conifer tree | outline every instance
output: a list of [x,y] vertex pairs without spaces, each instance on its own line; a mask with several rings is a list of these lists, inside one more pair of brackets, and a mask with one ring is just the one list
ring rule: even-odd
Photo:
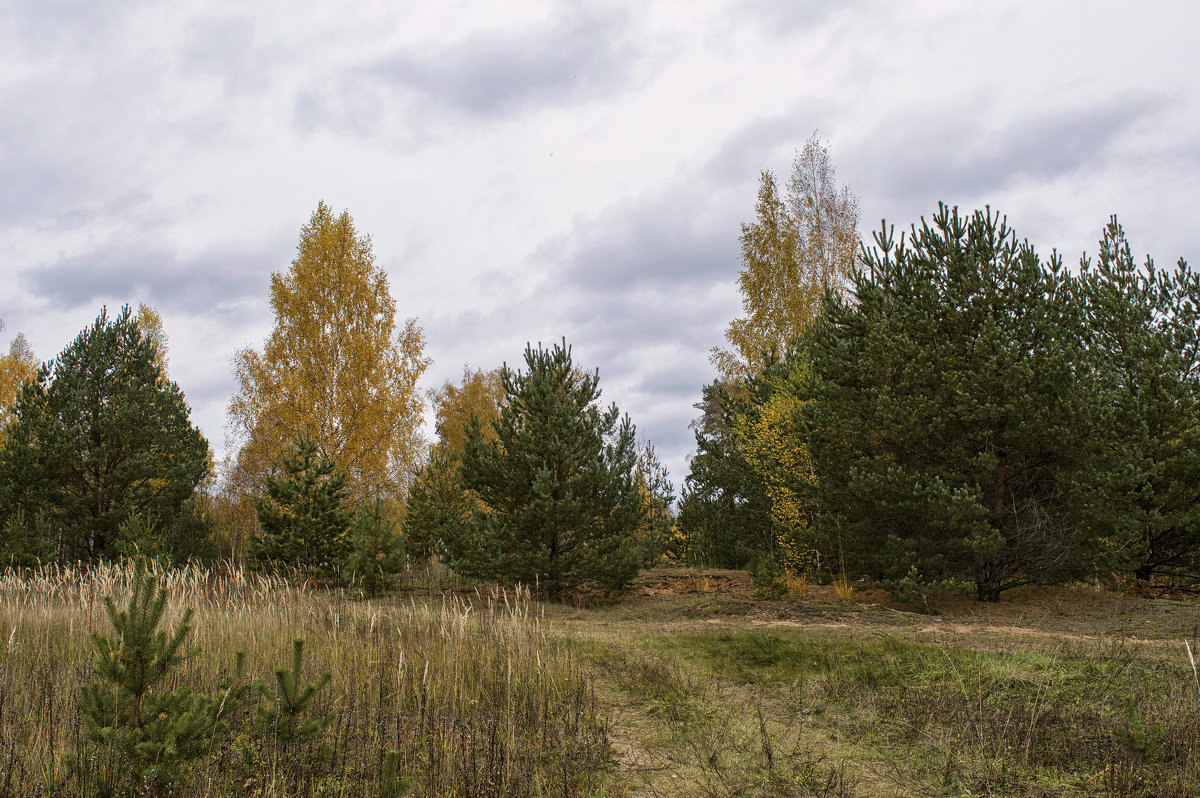
[[462,484],[460,467],[467,427],[473,415],[478,419],[481,432],[487,440],[495,435],[492,421],[498,420],[503,394],[499,368],[486,372],[465,367],[459,386],[448,381],[431,395],[436,412],[437,443],[430,447],[429,458],[414,476],[407,500],[404,536],[407,553],[414,558],[424,559],[441,550],[441,542],[460,533],[477,499],[467,494]]
[[1139,270],[1123,230],[1114,215],[1105,228],[1095,263],[1085,257],[1081,265],[1090,351],[1095,355],[1110,418],[1103,465],[1091,476],[1093,504],[1092,522],[1108,543],[1114,566],[1145,583],[1160,574],[1190,580],[1200,579],[1200,277],[1181,259],[1174,270],[1159,270],[1149,257]]
[[53,546],[56,536],[53,529],[49,527],[44,513],[30,518],[22,507],[18,507],[5,521],[0,539],[0,567],[33,568],[53,558]]
[[744,568],[760,553],[771,551],[773,538],[770,498],[762,481],[752,467],[736,431],[739,418],[748,412],[751,395],[742,385],[732,392],[729,385],[719,380],[703,388],[704,401],[695,405],[703,414],[694,424],[697,452],[692,458],[680,505],[679,524],[687,537],[688,559],[694,563],[729,568]]
[[606,410],[599,407],[598,374],[580,375],[573,367],[570,348],[564,342],[549,349],[526,347],[527,372],[502,371],[505,396],[492,440],[486,440],[477,418],[468,425],[462,464],[462,483],[483,502],[472,509],[466,528],[446,545],[451,566],[465,575],[536,584],[553,596],[578,588],[622,589],[638,571],[640,556],[634,536],[645,516],[634,474],[637,458],[634,425],[613,405]]
[[396,524],[389,516],[386,504],[381,495],[377,494],[373,502],[360,506],[349,531],[351,550],[345,564],[346,577],[357,580],[365,594],[370,597],[393,586],[398,574],[403,571],[405,563],[404,540],[396,533]]
[[643,551],[643,563],[647,568],[659,565],[668,554],[672,542],[671,538],[675,528],[675,515],[671,507],[675,499],[674,489],[666,469],[660,459],[654,446],[648,440],[640,447],[634,476],[642,507],[644,520],[637,532],[637,539]]
[[[221,692],[213,699],[195,695],[184,685],[162,693],[159,688],[186,658],[197,653],[183,648],[192,630],[192,609],[187,609],[172,633],[160,629],[169,595],[156,576],[139,567],[134,579],[128,608],[118,611],[111,597],[104,597],[104,610],[117,636],[92,635],[96,658],[93,672],[97,679],[81,688],[81,713],[89,741],[113,748],[128,766],[127,776],[133,791],[155,795],[166,792],[186,775],[187,763],[214,750],[223,740],[229,716],[237,709],[248,685],[242,676],[245,657],[239,652],[236,658],[234,675],[221,683]],[[86,757],[74,756],[70,762],[75,768],[87,769]]]
[[1064,271],[1056,255],[1043,265],[1032,245],[1020,243],[999,216],[977,210],[969,219],[942,205],[936,216],[897,244],[885,226],[854,279],[853,299],[832,298],[811,337],[815,393],[804,409],[806,430],[819,480],[814,487],[819,523],[829,539],[842,542],[847,557],[878,577],[901,578],[913,565],[927,579],[957,578],[975,582],[979,599],[993,602],[1007,588],[1065,578],[1085,567],[1089,543],[1081,533],[1079,477],[1096,459],[1100,413],[1081,336],[1081,309],[1077,282]]
[[409,492],[404,523],[404,545],[408,556],[421,560],[444,553],[444,542],[464,534],[472,509],[477,503],[476,498],[467,492],[463,484],[460,470],[461,452],[451,452],[439,447],[433,447],[429,460],[415,476]]
[[319,457],[314,441],[302,437],[284,461],[281,473],[266,477],[266,497],[254,499],[262,534],[250,542],[250,560],[260,566],[296,567],[308,576],[319,581],[332,582],[349,548],[348,533],[351,515],[345,508],[345,476],[330,459]]
[[256,725],[260,731],[277,744],[288,746],[300,745],[316,738],[332,723],[334,716],[332,712],[320,717],[308,717],[313,699],[330,681],[333,675],[328,671],[322,672],[315,683],[303,684],[303,640],[298,638],[293,641],[292,667],[275,669],[275,692],[261,691],[268,701],[257,706]]
[[62,531],[60,555],[68,559],[90,560],[116,556],[120,526],[133,516],[152,513],[164,524],[171,524],[211,470],[208,443],[189,419],[190,410],[179,387],[162,374],[152,342],[138,326],[127,306],[112,320],[106,310],[51,363],[43,365],[35,379],[23,383],[0,455],[0,509],[7,514],[22,508],[28,518],[42,514],[48,523]]

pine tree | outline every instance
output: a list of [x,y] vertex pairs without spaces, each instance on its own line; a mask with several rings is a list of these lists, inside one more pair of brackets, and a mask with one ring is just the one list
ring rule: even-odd
[[704,401],[695,405],[704,414],[693,424],[698,451],[692,458],[680,505],[679,524],[687,537],[688,559],[693,563],[729,568],[745,568],[758,554],[772,550],[773,530],[770,499],[761,480],[752,467],[736,430],[738,419],[748,412],[751,395],[742,385],[732,392],[726,383],[719,380],[703,388]]
[[900,578],[914,566],[928,579],[958,578],[975,582],[980,600],[996,601],[1002,591],[1019,585],[1059,580],[1085,569],[1089,544],[1079,527],[1080,495],[1078,477],[1095,461],[1100,414],[1084,348],[1078,286],[1055,255],[1044,265],[1031,245],[1020,243],[999,216],[977,211],[969,219],[942,205],[936,216],[897,244],[885,227],[854,279],[853,299],[832,298],[810,340],[814,375],[814,400],[804,406],[805,428],[819,480],[814,488],[818,522],[830,539],[841,540],[847,558],[880,577]]
[[120,526],[133,516],[153,513],[163,524],[171,524],[211,469],[207,441],[189,419],[189,408],[179,387],[165,377],[156,362],[156,349],[134,320],[128,306],[110,320],[106,311],[50,364],[43,365],[35,379],[25,382],[17,399],[0,456],[0,508],[7,514],[22,508],[28,518],[43,514],[49,524],[63,531],[60,554],[68,559],[90,560],[116,556]]
[[477,499],[467,493],[462,484],[460,467],[467,427],[474,415],[486,440],[494,436],[493,422],[499,418],[503,389],[499,368],[487,372],[465,368],[459,386],[448,381],[431,396],[436,412],[437,443],[431,447],[428,460],[415,475],[409,491],[404,529],[406,550],[410,556],[422,560],[442,550],[442,542],[461,534],[472,507],[477,505]]
[[328,671],[322,672],[315,683],[303,684],[303,639],[294,639],[293,644],[292,668],[280,668],[275,671],[275,689],[273,693],[262,688],[261,693],[269,700],[257,706],[256,727],[277,745],[294,746],[306,743],[320,736],[335,718],[332,712],[318,718],[308,717],[313,699],[330,681],[333,675]]
[[478,506],[478,500],[466,491],[461,478],[461,452],[453,452],[439,446],[433,448],[429,460],[416,475],[409,492],[404,523],[404,543],[407,555],[422,561],[433,555],[443,554],[446,541],[457,538],[464,534],[473,508]]
[[[166,792],[185,776],[188,763],[218,748],[224,736],[229,716],[237,709],[248,685],[242,676],[244,659],[241,653],[236,656],[234,676],[222,682],[220,694],[213,698],[197,696],[185,685],[162,693],[157,690],[186,658],[198,653],[183,648],[192,630],[192,609],[187,609],[172,633],[160,629],[169,595],[156,576],[139,567],[133,581],[130,603],[126,609],[118,611],[111,597],[104,597],[104,609],[117,637],[94,634],[92,640],[95,651],[94,680],[80,689],[81,713],[89,741],[113,748],[129,767],[124,775],[131,780],[130,789],[155,795]],[[70,762],[75,768],[86,769],[88,758],[75,755]]]
[[447,543],[447,554],[453,568],[465,575],[538,585],[552,596],[580,588],[621,589],[637,574],[640,556],[634,535],[645,518],[634,474],[637,458],[634,427],[626,416],[623,420],[615,404],[603,411],[599,406],[598,374],[580,375],[573,367],[570,349],[565,342],[550,349],[526,347],[526,374],[504,369],[502,379],[505,395],[493,440],[486,440],[477,418],[468,425],[462,465],[462,483],[484,503],[472,509],[465,531]]
[[397,534],[395,522],[390,518],[386,505],[381,495],[377,494],[373,502],[360,506],[349,532],[351,550],[345,564],[345,578],[357,580],[366,596],[371,597],[394,586],[397,575],[403,571],[405,564],[404,540]]
[[1135,262],[1123,230],[1114,215],[1105,229],[1095,264],[1085,257],[1081,265],[1090,349],[1095,356],[1111,418],[1104,465],[1091,477],[1094,501],[1092,522],[1108,543],[1116,568],[1146,583],[1158,574],[1191,580],[1200,579],[1200,277],[1181,260],[1173,271],[1157,269],[1149,257],[1141,270]]
[[251,561],[262,567],[295,567],[312,579],[328,583],[333,581],[344,558],[349,550],[348,533],[351,515],[345,508],[345,476],[330,459],[318,457],[316,443],[303,437],[284,461],[281,474],[266,477],[266,497],[254,500],[262,534],[251,541],[249,554]]
[[643,565],[648,568],[657,566],[668,556],[675,527],[675,515],[671,506],[675,499],[674,489],[666,469],[652,444],[647,442],[640,447],[634,475],[640,498],[644,521],[637,531],[636,536],[643,553]]
[[43,513],[30,518],[22,507],[18,507],[5,521],[0,542],[0,567],[34,568],[52,559],[54,542],[57,537],[53,529],[49,527]]

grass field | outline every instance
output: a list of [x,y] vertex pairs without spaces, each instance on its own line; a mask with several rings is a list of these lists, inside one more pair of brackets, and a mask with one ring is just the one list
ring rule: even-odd
[[[742,572],[663,570],[644,574],[628,597],[583,607],[536,603],[521,593],[423,590],[366,603],[243,573],[192,571],[171,573],[171,619],[189,605],[197,610],[194,642],[205,650],[180,669],[177,680],[210,692],[230,670],[235,651],[246,651],[249,672],[263,678],[285,663],[293,637],[306,639],[306,670],[335,674],[313,711],[336,715],[321,741],[300,748],[275,745],[254,731],[249,708],[235,720],[229,740],[197,763],[176,795],[582,796],[1192,796],[1200,794],[1200,678],[1189,657],[1200,635],[1200,606],[1187,601],[1141,598],[1084,588],[1015,591],[997,605],[944,597],[938,616],[908,612],[870,590],[840,598],[830,587],[809,586],[804,596],[758,602]],[[29,578],[0,578],[0,795],[100,795],[117,783],[120,765],[81,738],[76,695],[91,675],[88,633],[108,630],[99,597],[127,595],[129,569],[51,570]],[[62,755],[75,749],[87,755],[89,777],[65,770]],[[407,785],[383,779],[383,762],[391,753]]]

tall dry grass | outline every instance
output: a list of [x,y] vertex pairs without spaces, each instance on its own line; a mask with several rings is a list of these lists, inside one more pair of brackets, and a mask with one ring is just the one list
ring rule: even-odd
[[[608,765],[608,743],[592,691],[575,658],[547,635],[525,592],[477,594],[470,600],[441,598],[403,603],[353,601],[341,594],[311,591],[284,579],[228,566],[214,570],[192,567],[159,573],[171,596],[163,626],[175,624],[188,606],[194,609],[192,644],[202,649],[169,678],[209,695],[232,670],[235,651],[245,651],[247,672],[266,681],[288,660],[293,638],[304,638],[308,678],[329,669],[335,678],[315,701],[314,715],[336,714],[323,740],[297,749],[279,746],[255,733],[249,707],[234,718],[229,740],[196,767],[177,795],[378,795],[396,786],[382,783],[383,763],[391,751],[414,796],[568,796],[597,794],[599,774]],[[68,772],[61,762],[64,752],[81,752],[96,779],[120,765],[83,741],[77,698],[80,686],[91,679],[91,633],[111,634],[101,600],[111,595],[119,608],[127,602],[136,570],[130,564],[88,568],[55,566],[0,574],[0,795],[98,795],[96,780]]]

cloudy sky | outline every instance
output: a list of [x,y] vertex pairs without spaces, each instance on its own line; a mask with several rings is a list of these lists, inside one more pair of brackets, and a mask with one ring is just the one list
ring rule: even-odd
[[288,268],[302,227],[320,200],[351,213],[389,275],[399,315],[419,317],[433,362],[425,387],[458,377],[464,368],[519,363],[525,343],[568,338],[581,365],[600,368],[602,388],[658,447],[679,485],[693,441],[687,426],[702,385],[713,378],[707,355],[741,307],[736,287],[739,223],[751,220],[759,170],[786,175],[795,152],[815,130],[829,143],[839,178],[861,198],[864,237],[884,218],[904,228],[942,202],[1004,211],[1018,234],[1075,262],[1115,211],[1136,248],[1165,262],[1200,259],[1200,94],[1199,5],[1191,2],[822,2],[793,0],[692,0],[688,2],[386,2],[370,3],[0,0],[0,289],[1,347],[22,330],[41,359],[50,359],[106,306],[145,302],[160,310],[170,342],[170,367],[215,449],[222,453],[234,351],[264,341],[273,323],[268,303],[269,274]]

